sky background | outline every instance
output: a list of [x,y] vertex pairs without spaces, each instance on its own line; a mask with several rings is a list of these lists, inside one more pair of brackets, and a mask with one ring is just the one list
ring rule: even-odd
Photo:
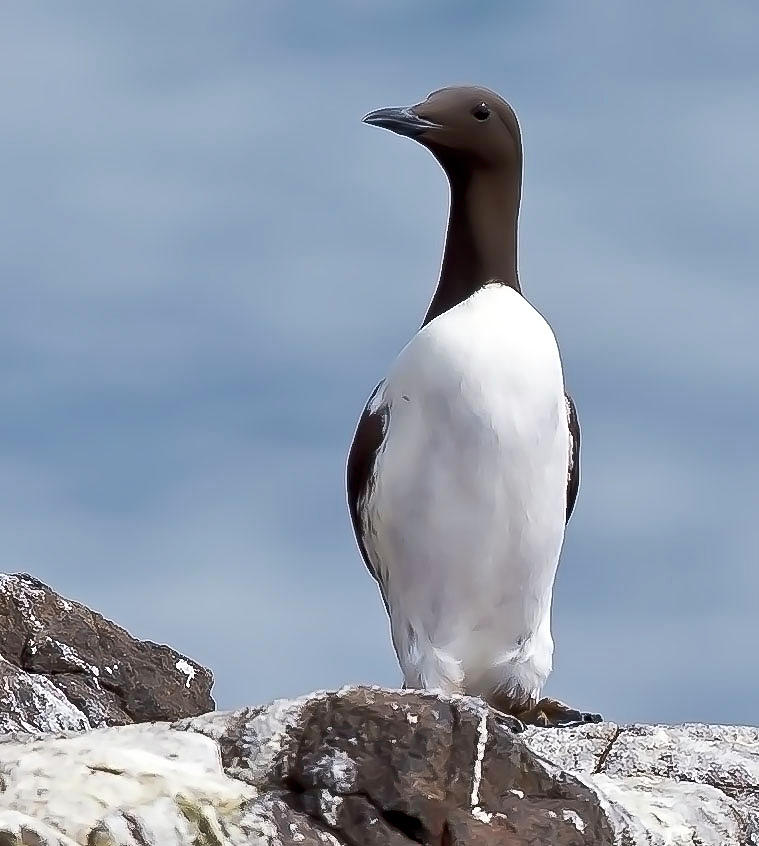
[[545,314],[557,334],[583,429],[582,488],[566,541],[554,602],[555,669],[546,692],[619,721],[759,722],[759,560],[759,349],[757,345],[759,166],[759,7],[753,2],[587,3],[415,2],[68,2],[35,4],[5,0],[0,8],[0,569],[29,572],[144,637],[168,643],[214,669],[218,706],[226,708],[353,682],[399,684],[381,601],[353,543],[344,497],[344,461],[354,426],[368,394],[421,321],[437,278],[447,206],[445,177],[422,147],[359,122],[371,108],[416,102],[444,84],[471,82],[493,87],[513,103],[522,125],[526,153],[519,270],[526,295]]

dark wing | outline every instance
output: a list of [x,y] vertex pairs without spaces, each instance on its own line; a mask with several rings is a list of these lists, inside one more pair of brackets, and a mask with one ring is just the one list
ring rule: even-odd
[[578,492],[580,480],[580,430],[578,418],[574,402],[570,394],[565,393],[570,438],[570,453],[567,482],[566,522],[568,523],[573,511]]
[[383,386],[382,381],[374,390],[359,420],[348,457],[346,477],[348,506],[357,543],[365,563],[372,576],[379,582],[379,578],[370,561],[365,542],[361,510],[373,481],[374,466],[387,429],[388,409],[386,405],[376,406],[375,399]]

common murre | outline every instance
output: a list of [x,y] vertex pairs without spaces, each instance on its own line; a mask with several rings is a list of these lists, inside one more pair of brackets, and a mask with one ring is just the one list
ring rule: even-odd
[[481,696],[495,708],[529,724],[556,725],[601,719],[539,695],[552,668],[551,600],[564,534],[578,492],[580,434],[574,403],[565,391],[559,351],[551,328],[521,294],[517,265],[517,230],[522,174],[521,134],[513,109],[496,93],[481,87],[441,88],[415,107],[379,109],[365,116],[364,121],[413,138],[432,152],[450,181],[450,205],[447,234],[439,281],[424,321],[371,396],[360,419],[348,456],[347,487],[349,508],[359,548],[382,593],[405,686]]

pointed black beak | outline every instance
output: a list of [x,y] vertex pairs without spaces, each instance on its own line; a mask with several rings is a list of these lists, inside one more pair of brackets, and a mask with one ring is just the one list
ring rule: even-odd
[[398,134],[413,138],[417,138],[429,129],[440,128],[440,125],[426,119],[416,114],[412,107],[403,108],[382,108],[369,113],[363,119],[364,123],[388,129]]

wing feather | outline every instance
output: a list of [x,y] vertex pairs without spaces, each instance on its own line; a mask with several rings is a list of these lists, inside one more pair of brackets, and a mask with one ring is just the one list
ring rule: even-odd
[[580,479],[580,443],[581,439],[579,422],[575,405],[571,396],[567,392],[565,396],[570,436],[570,451],[567,481],[567,493],[566,522],[568,523],[573,511],[578,494]]
[[382,587],[379,577],[372,564],[367,549],[367,540],[364,535],[368,522],[362,513],[374,482],[376,462],[386,434],[389,410],[386,404],[377,402],[385,383],[380,381],[369,399],[358,423],[348,455],[346,473],[346,481],[348,505],[355,536],[359,549],[369,572]]

